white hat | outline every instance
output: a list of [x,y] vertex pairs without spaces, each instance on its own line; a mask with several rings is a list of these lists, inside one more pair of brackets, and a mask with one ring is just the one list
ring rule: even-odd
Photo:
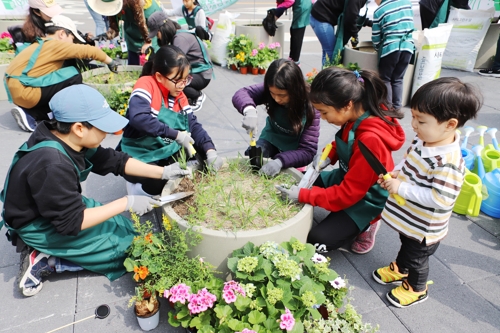
[[90,8],[99,14],[105,16],[112,16],[117,14],[122,10],[123,4],[123,0],[87,0],[87,3]]
[[61,6],[57,4],[55,0],[29,0],[29,7],[36,9],[38,9],[48,16],[51,17],[61,14],[63,10]]
[[87,43],[86,42],[80,35],[77,30],[75,23],[69,18],[65,16],[61,15],[57,15],[53,17],[52,16],[51,21],[45,23],[46,28],[47,27],[53,26],[57,27],[64,28],[72,32],[73,35],[79,40],[83,43]]

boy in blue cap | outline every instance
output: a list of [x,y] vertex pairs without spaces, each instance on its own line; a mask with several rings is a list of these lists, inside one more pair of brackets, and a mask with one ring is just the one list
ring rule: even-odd
[[100,175],[111,173],[123,176],[124,174],[161,179],[175,179],[189,173],[175,164],[164,167],[145,164],[111,148],[104,148],[100,146],[107,133],[115,133],[124,127],[129,121],[112,110],[102,95],[96,90],[85,85],[75,85],[66,88],[55,94],[49,104],[55,119],[40,123],[28,140],[16,153],[6,179],[0,198],[4,203],[2,216],[8,231],[8,237],[21,253],[20,273],[18,277],[19,287],[25,296],[33,296],[42,289],[42,277],[54,272],[75,271],[85,269],[105,275],[112,281],[125,273],[123,265],[126,250],[135,236],[131,221],[119,214],[130,209],[140,215],[151,210],[153,205],[159,205],[158,201],[146,196],[126,196],[104,205],[81,195],[81,184],[91,171]]

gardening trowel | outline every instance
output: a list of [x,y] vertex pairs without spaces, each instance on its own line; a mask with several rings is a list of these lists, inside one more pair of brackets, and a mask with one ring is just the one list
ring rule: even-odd
[[313,168],[312,165],[308,168],[305,174],[301,180],[298,185],[299,188],[311,188],[313,184],[316,180],[318,177],[320,173],[319,166],[325,161],[329,154],[332,148],[332,144],[330,143],[328,144],[327,144],[322,153],[320,160],[316,166],[316,168]]
[[162,206],[168,203],[179,200],[192,195],[194,194],[194,191],[189,191],[185,192],[180,192],[164,196],[159,198],[159,202],[160,201]]
[[249,159],[253,170],[256,171],[260,170],[262,166],[262,148],[256,146],[256,142],[252,131],[250,131],[250,144]]
[[[391,174],[387,172],[387,171],[383,165],[371,151],[366,146],[361,140],[358,140],[358,146],[362,154],[367,161],[370,166],[375,172],[378,175],[382,174],[385,180],[392,178]],[[398,204],[401,206],[405,205],[406,201],[404,198],[397,194],[391,194]]]

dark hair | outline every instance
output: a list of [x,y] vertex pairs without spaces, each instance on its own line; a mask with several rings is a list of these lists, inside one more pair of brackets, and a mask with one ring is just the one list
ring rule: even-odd
[[[69,134],[71,130],[71,127],[77,122],[72,123],[60,122],[54,119],[53,119],[49,121],[49,126],[52,130],[53,129],[62,134]],[[93,129],[91,128],[95,127],[86,121],[82,121],[84,122],[80,122],[83,126],[89,129]]]
[[454,77],[444,77],[429,82],[420,87],[415,93],[411,100],[410,104],[411,108],[425,114],[429,114],[436,118],[440,124],[455,117],[458,121],[457,127],[462,127],[467,120],[475,118],[482,105],[483,101],[482,95],[477,88]]
[[36,15],[41,11],[37,9],[29,7],[29,12],[23,25],[22,30],[25,37],[25,42],[32,43],[36,40],[37,37],[45,37],[46,30],[45,23],[46,23],[40,15]]
[[178,68],[177,74],[173,79],[177,79],[181,78],[185,70],[190,68],[190,64],[186,56],[181,49],[176,46],[170,45],[159,47],[152,61],[148,61],[148,62],[144,64],[141,76],[153,75],[157,72],[164,76],[168,76],[173,72],[174,68]]
[[158,41],[158,46],[163,46],[172,44],[174,36],[176,35],[177,31],[177,30],[181,29],[181,27],[178,23],[171,20],[167,19],[160,27],[158,31],[161,33],[161,37]]
[[299,134],[302,129],[302,122],[304,115],[306,118],[306,126],[311,124],[315,116],[315,112],[308,98],[308,88],[301,70],[293,61],[284,59],[279,59],[272,62],[265,75],[264,82],[264,100],[269,118],[273,118],[275,109],[280,106],[272,97],[270,93],[269,87],[274,87],[281,90],[287,90],[289,97],[288,110],[287,114],[295,134]]
[[[56,26],[47,26],[46,29],[46,34],[49,35],[55,34],[58,31],[63,30],[68,36],[74,34],[69,30],[65,28]],[[77,40],[76,36],[74,36],[75,38],[75,40]]]
[[352,101],[356,110],[361,106],[365,111],[369,111],[372,115],[377,116],[385,122],[391,124],[395,124],[385,118],[387,116],[400,119],[405,115],[398,111],[391,111],[387,109],[387,88],[376,72],[369,70],[360,70],[358,76],[353,71],[337,67],[329,67],[321,71],[312,82],[310,97],[312,103],[320,103],[340,109],[345,107]]

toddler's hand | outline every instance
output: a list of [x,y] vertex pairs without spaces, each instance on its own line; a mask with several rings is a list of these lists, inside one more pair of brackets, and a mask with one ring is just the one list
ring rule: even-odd
[[[379,179],[380,184],[382,188],[386,189],[390,194],[397,194],[398,192],[399,187],[401,183],[401,181],[397,179],[393,178],[386,180],[382,178],[380,179],[382,180]],[[379,176],[382,177],[382,175]]]

